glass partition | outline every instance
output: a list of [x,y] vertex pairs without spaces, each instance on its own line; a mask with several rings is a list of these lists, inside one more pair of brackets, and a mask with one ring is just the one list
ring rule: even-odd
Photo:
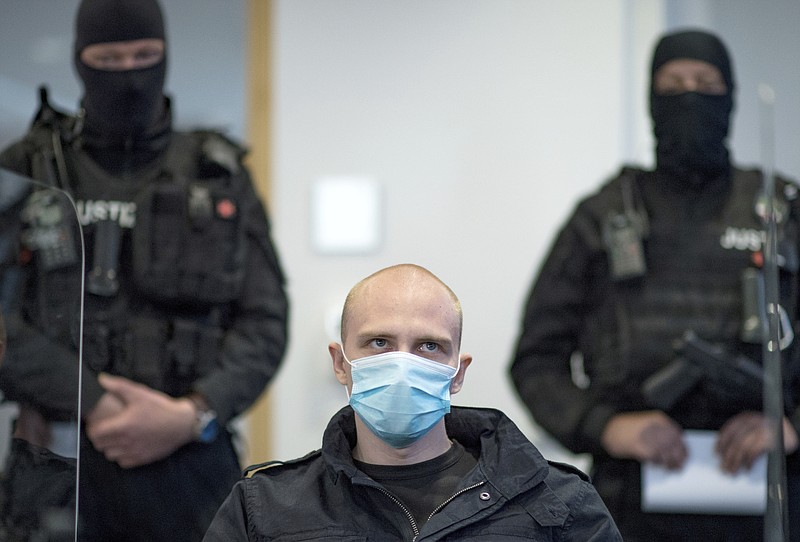
[[0,300],[4,324],[0,349],[0,442],[0,539],[12,542],[34,540],[77,540],[77,484],[79,468],[80,368],[82,301],[83,253],[81,230],[72,200],[66,193],[0,168]]

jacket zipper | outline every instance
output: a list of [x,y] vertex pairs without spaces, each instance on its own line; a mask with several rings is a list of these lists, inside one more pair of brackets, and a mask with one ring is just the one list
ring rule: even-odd
[[413,542],[419,534],[419,530],[415,520],[413,516],[406,506],[393,495],[389,492],[383,488],[379,486],[373,486],[377,489],[383,493],[387,496],[395,503],[400,507],[409,521],[412,527],[414,534],[412,541]]
[[[406,506],[393,495],[381,487],[376,486],[377,489],[386,495],[401,508],[411,525],[415,536],[412,538],[412,542],[415,542],[419,534],[419,529],[413,516]],[[445,506],[460,495],[466,492],[481,486],[485,484],[485,481],[482,481],[460,490],[447,499],[434,509],[428,517],[426,521],[430,521],[434,514],[441,510]]]
[[430,521],[433,515],[439,511],[450,502],[457,497],[462,494],[466,492],[481,486],[485,484],[485,481],[481,481],[470,486],[462,489],[457,492],[434,509],[429,516],[427,521]]

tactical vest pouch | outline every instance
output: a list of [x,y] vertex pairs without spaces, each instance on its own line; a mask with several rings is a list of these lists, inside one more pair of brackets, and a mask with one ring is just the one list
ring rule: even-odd
[[144,317],[137,317],[132,319],[128,334],[128,359],[129,367],[117,367],[120,373],[157,390],[165,391],[164,386],[164,369],[168,362],[169,353],[168,344],[168,323],[160,319]]
[[173,396],[181,396],[189,392],[194,381],[210,372],[216,365],[223,335],[222,328],[183,318],[171,320],[150,316],[138,316],[130,319],[126,331],[114,330],[99,322],[91,323],[91,331],[86,340],[87,359],[95,371],[108,370],[121,376],[126,377]]
[[111,331],[108,325],[102,322],[87,322],[84,327],[83,357],[89,367],[97,373],[105,371],[110,368],[111,360],[111,347],[110,343],[111,335]]
[[199,304],[216,304],[232,301],[238,296],[243,282],[246,253],[246,228],[237,197],[229,179],[203,179],[194,181],[161,181],[152,183],[142,193],[137,203],[137,223],[132,232],[134,279],[138,291],[156,302]]
[[121,304],[107,305],[102,309],[87,310],[84,317],[83,332],[83,361],[96,373],[107,371],[129,378],[132,376],[130,370],[131,364],[129,358],[132,351],[131,344],[126,335],[126,331],[129,321],[125,312],[125,306]]
[[42,271],[48,272],[76,265],[80,260],[80,248],[77,238],[79,234],[74,231],[74,212],[67,199],[54,191],[44,190],[36,190],[29,197],[22,212],[24,227],[22,234],[23,244],[31,250],[35,256]]
[[209,373],[215,366],[220,349],[223,335],[223,331],[220,327],[210,326],[188,319],[176,319],[173,323],[173,333],[170,341],[171,365],[172,363],[170,374],[173,381],[169,387],[171,392],[181,395],[189,392],[191,383],[197,379]]

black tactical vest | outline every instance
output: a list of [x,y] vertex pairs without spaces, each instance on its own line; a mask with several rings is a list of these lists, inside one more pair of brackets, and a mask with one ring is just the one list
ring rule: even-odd
[[[629,170],[603,188],[599,197],[593,200],[590,208],[599,232],[615,214],[625,213],[622,178],[635,180],[635,207],[646,214],[646,224],[641,238],[646,270],[638,276],[611,281],[612,257],[600,233],[594,243],[603,249],[605,262],[595,276],[597,305],[588,317],[584,356],[589,357],[586,367],[598,367],[591,377],[599,393],[624,393],[632,409],[647,408],[639,392],[643,380],[675,358],[675,341],[689,329],[708,341],[722,344],[759,360],[762,346],[740,341],[743,312],[743,271],[760,266],[764,239],[763,222],[756,212],[756,204],[764,182],[757,171],[736,171],[730,184],[692,200],[668,187],[655,174]],[[788,211],[790,202],[782,198],[785,211],[780,229],[786,266],[782,271],[784,290],[782,301],[790,315],[795,316],[797,244],[796,222]],[[713,426],[739,405],[717,405],[699,390],[671,415],[688,427]],[[794,197],[794,186],[781,183],[778,192],[783,195],[785,186],[790,197]]]
[[[41,165],[33,170],[43,182],[65,188],[76,200],[85,245],[86,277],[84,331],[84,361],[93,369],[122,375],[173,395],[186,394],[192,381],[210,371],[216,361],[226,322],[226,306],[237,298],[242,288],[246,256],[246,204],[253,201],[252,187],[241,165],[242,149],[216,132],[173,132],[168,148],[159,160],[123,178],[107,173],[82,152],[76,141],[62,141],[62,147],[54,152],[51,126],[36,126],[28,139],[39,144],[32,161]],[[55,337],[76,346],[76,330],[60,330],[51,316],[62,313],[62,293],[80,282],[80,263],[43,267],[34,246],[33,256],[28,272],[29,320]]]

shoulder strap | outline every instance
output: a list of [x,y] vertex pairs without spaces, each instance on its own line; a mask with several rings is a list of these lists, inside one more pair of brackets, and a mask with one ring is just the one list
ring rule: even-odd
[[634,168],[624,167],[620,175],[620,179],[622,195],[623,211],[629,218],[638,231],[641,238],[646,239],[649,233],[649,218],[643,203],[638,183],[638,179],[642,171]]
[[269,461],[251,466],[245,469],[244,474],[244,478],[251,478],[257,474],[271,474],[274,472],[278,472],[280,467],[286,467],[300,464],[308,462],[316,458],[321,455],[321,450],[315,450],[302,457],[288,461]]
[[186,132],[174,132],[171,141],[164,164],[165,172],[174,178],[181,177],[188,177],[194,179],[203,179],[214,178],[218,179],[233,178],[243,172],[242,159],[246,151],[240,146],[219,132],[206,130],[194,130]]
[[201,140],[201,157],[204,161],[204,166],[220,169],[230,175],[236,175],[241,171],[242,167],[241,162],[246,152],[244,148],[220,132],[212,131],[199,130],[194,132]]
[[33,155],[31,167],[33,177],[43,183],[66,190],[71,187],[70,178],[71,169],[64,151],[64,144],[73,141],[76,127],[78,123],[77,118],[69,115],[52,107],[49,101],[46,87],[42,85],[39,89],[40,106],[33,120],[26,139],[33,148]]

